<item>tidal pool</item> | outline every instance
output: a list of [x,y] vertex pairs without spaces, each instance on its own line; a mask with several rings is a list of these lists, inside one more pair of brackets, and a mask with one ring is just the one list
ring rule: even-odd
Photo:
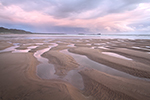
[[3,50],[0,50],[0,53],[6,52],[10,52],[11,51],[13,53],[26,53],[30,51],[32,49],[36,48],[38,46],[30,46],[26,48],[28,49],[23,50],[15,49],[21,46],[19,46],[19,43],[13,43],[14,46],[9,47]]
[[79,70],[79,71],[85,68],[88,68],[95,69],[102,72],[115,76],[127,78],[132,79],[138,79],[143,80],[150,81],[149,79],[144,78],[140,78],[126,73],[112,68],[108,66],[98,63],[92,60],[91,60],[85,56],[83,55],[76,54],[69,52],[68,52],[67,48],[66,50],[62,50],[61,52],[72,56],[77,62],[79,65],[80,63],[80,65],[77,70]]
[[76,87],[80,89],[83,89],[84,88],[82,76],[78,73],[78,70],[74,69],[76,70],[72,70],[67,73],[67,75],[63,76],[59,76],[55,74],[55,70],[54,65],[49,63],[48,61],[49,60],[41,56],[42,54],[48,51],[53,47],[57,46],[58,45],[54,43],[53,45],[48,48],[42,49],[43,50],[38,50],[38,51],[34,53],[34,55],[37,59],[40,63],[41,62],[37,67],[37,74],[40,78],[45,79],[57,79],[66,81],[70,83]]
[[102,52],[102,54],[103,54],[116,57],[119,58],[127,60],[133,60],[130,58],[128,58],[124,56],[111,52]]
[[[34,55],[40,63],[37,67],[37,74],[40,78],[45,79],[56,79],[66,81],[78,88],[82,90],[83,88],[84,90],[84,82],[81,75],[79,73],[80,71],[85,69],[88,68],[97,70],[114,76],[122,77],[132,79],[137,79],[150,81],[144,78],[141,78],[134,76],[131,75],[121,71],[114,69],[110,67],[96,62],[90,59],[83,55],[75,54],[70,52],[69,53],[67,49],[59,51],[62,53],[72,56],[76,61],[79,65],[78,68],[71,70],[64,76],[60,76],[55,74],[55,67],[54,65],[49,63],[47,58],[42,57],[41,55],[46,52],[50,50],[53,46],[54,47],[58,45],[56,43],[52,43],[54,44],[48,48],[43,49],[38,51],[34,53]],[[120,57],[122,58],[120,59],[132,60],[123,56],[113,54],[113,56]],[[111,54],[108,52],[106,53],[102,53],[105,54]],[[72,43],[71,46],[73,46]]]
[[80,67],[78,69],[79,71],[82,67],[82,69],[85,68],[90,68],[98,70],[102,72],[104,72],[108,74],[114,75],[115,76],[126,77],[127,78],[132,77],[132,76],[128,74],[121,71],[119,71],[110,67],[96,62],[92,60],[91,60],[85,56],[83,55],[76,54],[68,52],[68,50],[62,50],[61,52],[72,56],[77,62],[79,65],[80,63]]
[[146,48],[136,47],[131,47],[135,49],[142,50],[150,51],[150,48]]
[[53,64],[49,64],[48,59],[45,58],[41,56],[42,54],[48,51],[53,47],[57,46],[57,44],[53,44],[52,46],[49,46],[49,48],[44,48],[46,49],[39,50],[34,53],[34,55],[36,58],[40,63],[37,67],[37,74],[40,78],[44,79],[48,79],[57,78],[58,76],[54,74],[55,72],[54,65]]
[[7,52],[15,50],[15,48],[20,47],[16,45],[14,46],[12,46],[7,48],[3,50],[0,50],[0,53]]

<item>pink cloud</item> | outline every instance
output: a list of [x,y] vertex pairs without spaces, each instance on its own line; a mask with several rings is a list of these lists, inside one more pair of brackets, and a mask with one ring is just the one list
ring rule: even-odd
[[[145,20],[147,20],[148,17],[149,19],[150,9],[150,3],[148,4],[139,4],[139,5],[136,9],[129,11],[128,11],[121,13],[116,13],[105,15],[106,16],[90,19],[82,19],[88,17],[92,14],[94,14],[100,9],[91,10],[87,12],[83,13],[80,14],[73,17],[69,18],[58,19],[39,11],[26,11],[21,8],[21,7],[14,5],[6,6],[8,7],[3,6],[2,9],[0,9],[1,14],[4,16],[9,16],[14,22],[29,23],[32,25],[36,26],[41,25],[51,25],[62,26],[66,26],[71,27],[69,26],[76,27],[88,28],[93,32],[99,31],[110,32],[115,32],[119,30],[119,31],[124,32],[132,31],[136,31],[136,28],[131,27],[128,25],[135,23]],[[0,6],[2,6],[1,3]]]
[[15,5],[10,5],[12,6],[4,7],[3,6],[3,10],[0,12],[2,12],[4,16],[8,16],[12,18],[14,22],[31,23],[29,24],[31,24],[50,23],[55,23],[56,20],[50,16],[42,14],[42,12],[35,11],[31,11],[29,12],[25,11],[21,8],[20,7]]

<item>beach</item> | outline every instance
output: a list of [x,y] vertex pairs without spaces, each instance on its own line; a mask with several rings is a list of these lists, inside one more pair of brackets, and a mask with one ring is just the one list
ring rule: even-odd
[[49,36],[49,38],[46,36],[40,36],[36,37],[24,36],[25,37],[19,36],[5,36],[1,35],[0,42],[0,100],[143,100],[149,100],[150,96],[150,39],[139,39],[97,38],[92,38],[81,36]]

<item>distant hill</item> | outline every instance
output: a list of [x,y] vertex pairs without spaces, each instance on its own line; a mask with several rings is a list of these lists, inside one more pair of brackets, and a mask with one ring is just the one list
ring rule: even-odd
[[17,34],[32,34],[32,32],[28,32],[23,30],[13,29],[9,29],[2,27],[0,27],[0,33],[6,34],[10,33]]

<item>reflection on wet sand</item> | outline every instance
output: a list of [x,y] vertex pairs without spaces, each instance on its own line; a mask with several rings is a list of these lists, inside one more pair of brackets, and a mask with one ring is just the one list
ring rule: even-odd
[[0,46],[0,65],[1,63],[0,71],[1,75],[0,76],[1,81],[0,86],[2,92],[0,92],[1,99],[7,100],[12,99],[42,100],[40,99],[48,100],[62,100],[60,99],[69,100],[113,100],[111,99],[120,100],[149,100],[150,96],[150,83],[149,85],[150,79],[150,64],[149,60],[150,60],[149,54],[150,41],[141,39],[137,40],[125,39],[106,39],[81,37],[66,38],[64,37],[51,37],[50,39],[42,37],[42,39],[39,37],[35,39],[33,37],[26,39],[19,39],[19,35],[16,39],[3,40],[3,42],[1,45],[8,44],[4,49],[4,46]]
[[48,59],[45,58],[41,56],[42,54],[48,51],[53,47],[56,47],[57,45],[58,44],[53,44],[53,46],[48,46],[50,47],[42,50],[40,50],[34,53],[34,55],[40,63],[37,67],[37,74],[40,78],[45,79],[57,79],[66,81],[70,83],[76,87],[80,89],[83,89],[84,88],[82,76],[79,74],[77,70],[72,70],[68,72],[65,76],[59,76],[55,74],[55,69],[53,64],[48,63]]

